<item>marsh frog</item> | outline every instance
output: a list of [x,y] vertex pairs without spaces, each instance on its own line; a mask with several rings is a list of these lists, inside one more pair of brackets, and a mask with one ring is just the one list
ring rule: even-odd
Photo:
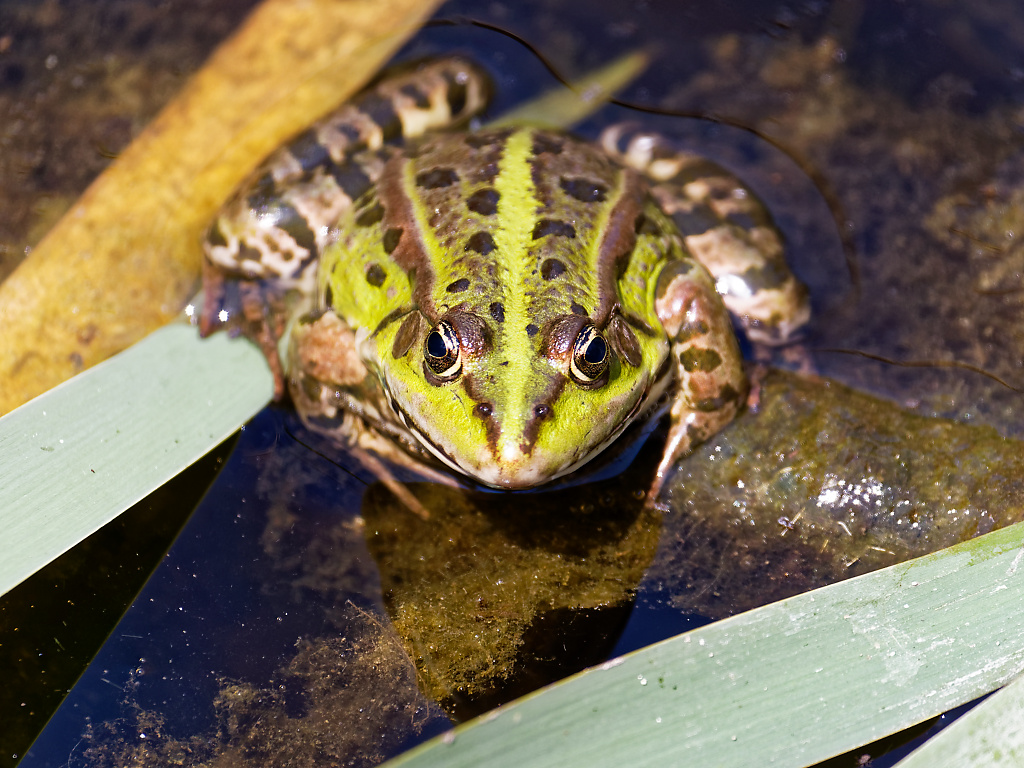
[[486,486],[509,490],[533,487],[572,472],[601,452],[667,392],[671,400],[671,428],[652,493],[674,461],[729,422],[745,402],[748,386],[730,312],[754,343],[785,342],[809,317],[806,292],[784,263],[782,240],[764,206],[731,174],[705,159],[675,149],[668,139],[632,126],[612,126],[593,145],[565,133],[530,128],[465,130],[488,103],[488,79],[473,63],[455,57],[431,60],[391,73],[270,156],[219,213],[205,240],[203,334],[225,325],[259,343],[273,371],[279,398],[287,389],[307,425],[374,453],[399,453],[416,466],[441,463]]

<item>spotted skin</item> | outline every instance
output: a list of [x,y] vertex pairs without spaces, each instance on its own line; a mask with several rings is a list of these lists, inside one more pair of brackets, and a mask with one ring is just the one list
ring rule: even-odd
[[794,276],[786,263],[782,239],[766,208],[741,181],[724,169],[703,157],[678,150],[664,137],[627,124],[610,126],[603,132],[599,142],[608,154],[623,164],[636,169],[652,180],[651,193],[663,211],[670,216],[684,237],[686,246],[715,277],[717,289],[732,314],[737,317],[751,340],[761,344],[774,345],[789,343],[810,319],[810,307],[806,289]]
[[307,304],[315,291],[319,256],[334,238],[333,226],[358,198],[374,185],[390,155],[397,151],[398,144],[428,131],[463,123],[483,109],[489,97],[489,80],[476,66],[455,56],[408,68],[380,82],[302,133],[263,162],[222,209],[211,226],[204,243],[204,306],[199,325],[204,336],[224,327],[234,333],[242,333],[260,344],[275,376],[275,396],[283,395],[284,372],[276,350],[288,314]]
[[[670,151],[661,139],[613,128],[603,137],[607,152],[562,133],[527,128],[433,133],[434,129],[461,122],[483,105],[487,89],[469,64],[451,58],[386,78],[267,161],[212,225],[206,248],[208,301],[203,318],[203,332],[213,330],[217,313],[229,306],[229,324],[260,343],[275,369],[279,392],[286,383],[302,417],[311,427],[357,443],[385,435],[417,462],[436,459],[479,482],[504,489],[532,487],[573,471],[604,449],[669,388],[673,396],[671,436],[652,493],[674,461],[729,422],[746,398],[747,383],[729,312],[718,293],[731,279],[743,277],[755,295],[779,289],[766,278],[756,285],[750,276],[774,271],[798,287],[781,260],[781,242],[764,209],[725,172]],[[773,313],[758,315],[747,301],[739,315],[752,332],[777,341],[788,331],[780,299]],[[287,319],[296,315],[285,369],[278,360],[277,344]]]

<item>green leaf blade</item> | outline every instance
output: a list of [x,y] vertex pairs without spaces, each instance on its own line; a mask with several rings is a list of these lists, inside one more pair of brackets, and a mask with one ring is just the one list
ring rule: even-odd
[[1013,768],[1024,764],[1024,678],[1017,679],[935,736],[898,764],[897,768]]
[[178,324],[159,329],[142,342],[0,418],[0,520],[4,557],[0,559],[0,595],[102,526],[223,441],[268,402],[272,394],[271,376],[261,355],[254,345],[219,334],[198,344],[194,328]]
[[1018,575],[1024,527],[1014,526],[949,550],[779,602],[667,640],[525,698],[454,732],[454,738],[436,740],[388,764],[405,768],[433,766],[615,766],[710,765],[727,767],[760,764],[797,767],[811,765],[932,717],[1005,684],[1024,668],[1024,617],[1012,608],[1020,602],[1024,573]]

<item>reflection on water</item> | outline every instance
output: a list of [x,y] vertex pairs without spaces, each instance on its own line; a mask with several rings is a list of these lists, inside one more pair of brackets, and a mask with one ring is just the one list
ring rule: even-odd
[[367,544],[378,566],[387,611],[419,672],[422,690],[459,719],[465,719],[606,658],[628,618],[635,588],[654,556],[658,540],[660,513],[643,506],[640,490],[649,482],[651,457],[643,452],[632,470],[610,480],[543,493],[519,494],[467,493],[432,485],[415,488],[432,516],[427,522],[409,513],[380,486],[370,489],[363,504]]
[[748,414],[681,465],[659,511],[643,507],[637,490],[646,487],[662,438],[656,434],[622,475],[540,493],[467,492],[419,483],[410,487],[432,514],[427,521],[410,512],[362,470],[335,465],[303,441],[314,440],[285,410],[264,411],[244,432],[226,468],[162,565],[28,758],[24,765],[84,765],[161,765],[168,762],[313,765],[322,760],[368,766],[450,725],[581,668],[692,626],[702,616],[717,618],[944,546],[1016,519],[1021,481],[996,487],[986,483],[990,473],[1024,478],[1024,453],[1017,442],[984,429],[914,415],[832,383],[775,372],[763,379],[760,412]]
[[244,431],[223,475],[197,510],[178,542],[23,764],[28,765],[82,765],[162,765],[168,762],[313,765],[325,760],[348,765],[370,765],[450,726],[449,715],[464,718],[607,657],[628,617],[635,588],[654,554],[658,539],[658,512],[643,508],[636,489],[649,483],[650,457],[641,452],[640,473],[541,494],[462,493],[434,486],[412,486],[433,515],[428,522],[409,512],[379,484],[367,488],[360,468],[348,472],[291,438],[291,430],[315,441],[283,410],[266,410]]

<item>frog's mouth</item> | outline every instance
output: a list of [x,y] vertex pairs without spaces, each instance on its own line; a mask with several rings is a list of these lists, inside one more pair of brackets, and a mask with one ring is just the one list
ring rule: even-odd
[[578,470],[609,448],[636,419],[642,417],[661,400],[673,378],[674,369],[664,365],[646,391],[618,421],[615,427],[599,441],[581,452],[578,446],[571,446],[577,450],[552,451],[521,438],[499,440],[493,449],[484,445],[479,454],[460,458],[443,449],[443,436],[429,437],[430,432],[421,428],[412,415],[397,407],[397,403],[392,400],[391,404],[405,426],[411,438],[439,461],[461,475],[490,488],[510,491],[531,489],[562,478]]
[[[407,425],[412,435],[421,446],[448,467],[478,483],[491,488],[511,491],[533,488],[571,471],[575,466],[552,470],[550,460],[546,461],[541,457],[526,453],[509,441],[506,449],[496,456],[489,451],[484,454],[488,460],[467,466],[468,462],[461,462],[446,453],[407,421]],[[577,466],[585,462],[578,462]]]

